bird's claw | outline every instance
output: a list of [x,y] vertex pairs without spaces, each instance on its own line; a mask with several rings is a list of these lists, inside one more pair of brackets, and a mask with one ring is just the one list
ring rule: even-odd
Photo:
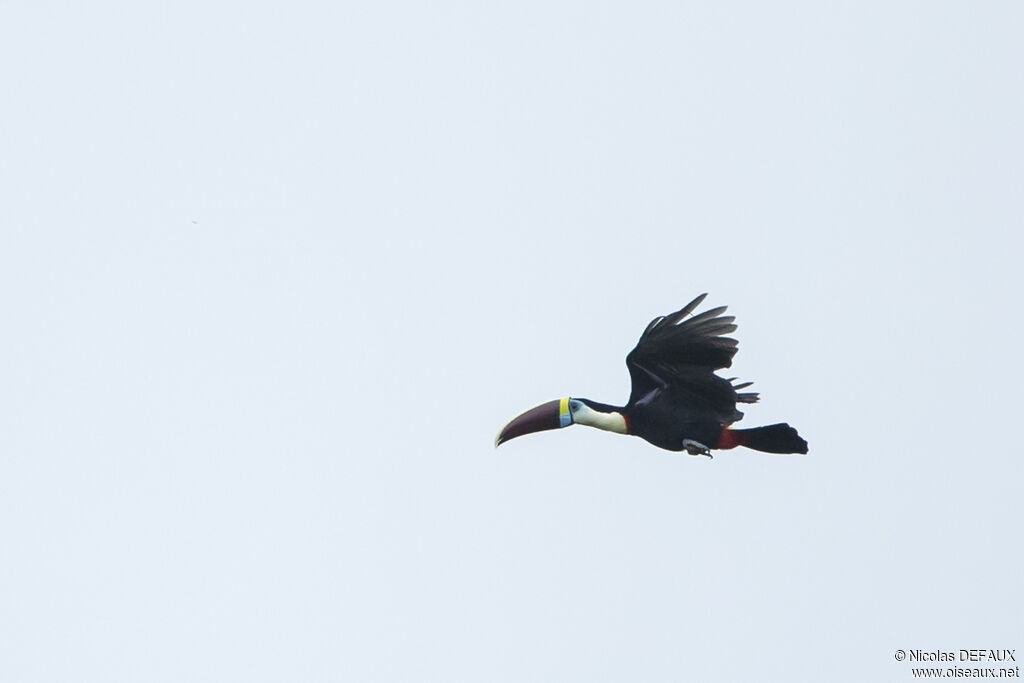
[[701,443],[690,439],[684,439],[683,442],[684,449],[691,455],[704,455],[710,458],[714,458],[708,447]]

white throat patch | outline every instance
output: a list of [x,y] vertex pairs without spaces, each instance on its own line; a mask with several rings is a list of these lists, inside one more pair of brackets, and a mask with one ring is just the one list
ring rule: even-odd
[[589,426],[608,431],[621,434],[627,434],[627,425],[625,417],[620,413],[615,411],[607,413],[597,411],[582,403],[581,407],[574,412],[572,416],[574,423]]

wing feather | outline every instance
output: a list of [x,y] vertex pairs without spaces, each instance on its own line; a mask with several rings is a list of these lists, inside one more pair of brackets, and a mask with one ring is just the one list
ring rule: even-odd
[[647,325],[636,346],[628,355],[626,361],[632,380],[631,405],[657,390],[667,391],[676,400],[697,408],[707,409],[725,422],[734,421],[740,414],[735,409],[736,401],[749,402],[756,400],[756,394],[748,393],[738,397],[735,389],[747,387],[750,383],[734,386],[730,381],[716,375],[716,370],[730,367],[738,348],[737,340],[724,336],[736,331],[735,316],[723,315],[728,307],[720,306],[689,317],[708,295],[702,294],[677,311],[654,319]]

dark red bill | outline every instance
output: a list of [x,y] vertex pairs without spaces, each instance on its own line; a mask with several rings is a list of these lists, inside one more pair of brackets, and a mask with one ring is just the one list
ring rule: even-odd
[[495,440],[495,447],[509,440],[526,434],[568,426],[572,422],[568,406],[569,398],[564,398],[547,402],[537,406],[523,413],[512,420],[502,429]]

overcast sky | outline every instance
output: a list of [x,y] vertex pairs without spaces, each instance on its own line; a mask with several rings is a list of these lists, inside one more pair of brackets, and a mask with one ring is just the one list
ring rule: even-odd
[[[896,649],[1024,648],[1022,567],[1022,244],[1024,169],[1024,10],[1018,2],[751,3],[59,2],[11,0],[0,4],[0,311],[0,679],[13,682],[350,681],[912,681]],[[491,446],[498,428],[524,408],[567,395],[621,404],[630,393],[624,359],[648,321],[707,291],[706,307],[728,304],[739,325],[734,373],[762,392],[743,425],[790,421],[811,444],[808,457],[779,457],[738,448],[710,459],[661,451],[640,440],[576,427]]]

